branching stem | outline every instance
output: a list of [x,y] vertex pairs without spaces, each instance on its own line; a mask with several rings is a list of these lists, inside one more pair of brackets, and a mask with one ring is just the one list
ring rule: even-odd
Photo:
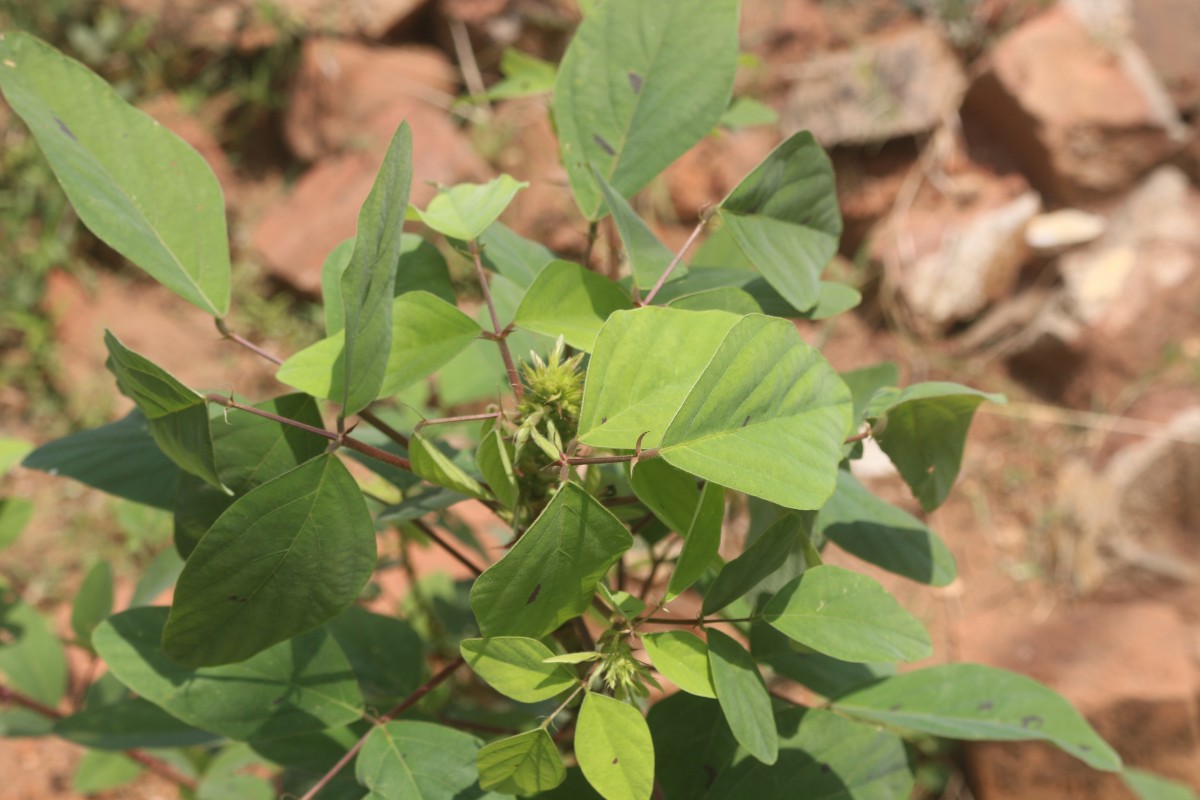
[[484,298],[493,324],[493,328],[513,393],[518,401],[523,397],[523,388],[511,353],[506,340],[506,328],[501,327],[482,262],[481,255],[477,241],[471,240],[470,249],[475,266],[482,293]]
[[240,335],[230,330],[222,318],[214,318],[218,330],[224,338],[228,339],[238,344],[265,359],[277,365],[281,365],[284,360],[251,342]]
[[700,627],[713,624],[722,623],[756,622],[762,620],[762,616],[749,616],[751,617],[731,618],[718,617],[676,618],[648,617],[637,621],[637,625],[644,624],[675,625],[679,626]]
[[496,419],[501,416],[501,411],[492,412],[426,419],[419,421],[414,427],[415,431],[427,426]]
[[685,241],[683,245],[670,262],[648,294],[640,301],[640,305],[645,306],[650,305],[661,288],[665,284],[676,267],[707,225],[708,219],[703,217]]

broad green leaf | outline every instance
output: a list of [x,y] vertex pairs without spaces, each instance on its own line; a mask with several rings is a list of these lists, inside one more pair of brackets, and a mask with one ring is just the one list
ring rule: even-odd
[[[211,422],[217,468],[222,480],[234,494],[228,496],[187,473],[181,476],[174,514],[174,542],[180,554],[186,558],[209,527],[241,496],[258,486],[325,452],[329,443],[327,439],[295,427],[250,413],[234,409],[222,411],[221,415]],[[255,408],[318,428],[323,427],[323,421],[315,400],[303,394],[290,394],[255,404]]]
[[604,657],[604,654],[598,651],[585,651],[581,652],[567,653],[553,656],[544,660],[546,663],[555,664],[576,664],[592,662],[599,660]]
[[705,595],[702,614],[707,615],[715,613],[752,590],[762,581],[784,565],[789,555],[801,547],[806,534],[812,523],[812,514],[787,514],[774,523],[739,556],[725,565]]
[[632,535],[608,510],[575,483],[563,484],[550,503],[511,549],[476,580],[471,589],[470,603],[484,637],[508,635],[541,638],[566,621],[580,614],[589,606],[598,582],[632,544]]
[[656,758],[655,778],[666,798],[702,798],[713,782],[731,763],[738,747],[718,702],[681,692],[660,700],[651,707],[647,719],[653,738]]
[[597,338],[588,369],[579,425],[579,439],[585,443],[597,447],[631,450],[644,433],[643,446],[649,448],[660,444],[662,435],[727,334],[741,318],[732,314],[716,311],[696,312],[647,306],[633,311],[618,311],[611,315]]
[[150,434],[148,422],[140,410],[136,408],[121,420],[95,428],[84,430],[44,444],[32,451],[22,462],[22,466],[73,479],[106,493],[163,509],[173,509],[179,482],[180,470],[160,449]]
[[719,310],[741,315],[763,313],[763,309],[751,295],[742,289],[731,287],[717,287],[679,296],[666,304],[673,308],[702,311],[706,310]]
[[468,241],[476,239],[500,216],[520,190],[528,187],[529,183],[518,181],[505,173],[485,184],[462,183],[441,190],[429,203],[424,211],[416,210],[421,220],[430,228],[448,237]]
[[632,308],[632,303],[623,290],[607,278],[572,262],[554,261],[541,270],[528,289],[517,310],[514,322],[518,327],[552,337],[562,336],[570,346],[589,352],[594,348],[597,335],[607,319],[615,311]]
[[322,297],[326,326],[326,333],[330,336],[344,329],[344,313],[341,284],[341,278],[350,262],[355,243],[354,237],[340,242],[328,255],[322,265],[321,278]]
[[32,444],[22,439],[4,437],[0,437],[0,476],[7,474],[13,466],[21,462],[34,448]]
[[128,697],[115,703],[87,709],[56,721],[53,733],[67,740],[85,747],[108,750],[124,750],[140,748],[181,747],[210,743],[219,738],[214,734],[194,727],[174,717],[144,698]]
[[725,506],[724,497],[724,487],[708,481],[704,487],[691,522],[685,534],[684,543],[670,578],[666,595],[668,601],[676,597],[688,588],[704,574],[717,556],[720,543]]
[[[355,745],[362,736],[370,732],[372,725],[363,719],[348,725],[307,732],[292,736],[267,740],[256,739],[248,743],[255,753],[271,762],[315,781],[342,758],[349,749]],[[361,788],[351,776],[349,783],[361,793]]]
[[182,665],[203,666],[241,661],[277,643],[318,627],[339,614],[356,599],[375,569],[376,551],[374,527],[359,487],[336,456],[324,454],[256,488],[234,502],[201,539],[179,578],[163,641],[164,651]]
[[171,131],[124,101],[109,85],[85,67],[32,36],[12,31],[0,34],[0,90],[12,108],[30,128],[80,219],[95,235],[181,297],[218,318],[228,311],[230,292],[230,261],[222,190],[205,160]]
[[265,762],[247,745],[236,745],[222,748],[206,765],[203,776],[196,791],[196,800],[273,800],[277,795],[271,782],[260,776],[246,773],[248,769],[266,766]]
[[929,656],[932,651],[930,639],[923,625],[913,617],[878,583],[865,575],[831,565],[823,565],[809,569],[786,585],[765,607],[764,616],[771,625],[796,641],[838,659],[855,662],[912,661]]
[[874,438],[892,461],[925,511],[932,511],[944,501],[959,472],[968,429],[975,410],[985,400],[1000,404],[1007,402],[1003,395],[989,394],[952,383],[932,382],[914,385],[903,390],[889,389],[876,393],[866,413],[875,431]]
[[782,143],[723,200],[718,211],[718,217],[743,254],[790,305],[803,312],[816,305],[821,295],[820,274],[835,254],[842,231],[842,221],[837,201],[833,170],[828,157],[807,131],[797,133]]
[[477,764],[481,788],[509,795],[533,795],[559,786],[566,779],[566,771],[556,747],[546,730],[541,727],[521,734],[487,744],[478,751]]
[[621,196],[630,197],[711,131],[728,106],[736,70],[738,14],[738,0],[697,0],[687,3],[647,3],[642,0],[607,0],[583,19],[560,64],[552,103],[562,158],[577,205],[590,221],[603,217],[604,200],[590,170],[592,164]]
[[661,456],[674,466],[721,485],[795,509],[818,509],[833,492],[844,439],[849,428],[851,409],[849,390],[817,350],[804,343],[792,322],[758,315],[744,316],[730,329],[662,436]]
[[402,234],[412,175],[412,141],[411,132],[406,122],[400,125],[391,142],[377,177],[359,212],[355,242],[350,261],[340,278],[344,328],[343,381],[334,385],[334,400],[340,404],[344,415],[353,414],[370,404],[381,393],[393,343],[392,306],[397,268],[400,261]]
[[85,753],[76,767],[72,781],[72,790],[84,794],[94,794],[118,787],[131,782],[141,775],[143,767],[123,754],[93,750]]
[[[377,397],[393,395],[445,365],[462,352],[479,336],[480,328],[471,318],[443,300],[427,292],[413,291],[396,297],[391,304],[392,336],[382,384],[378,391]],[[288,358],[276,373],[280,381],[316,397],[331,399],[342,382],[344,334],[339,332],[315,343]]]
[[56,706],[67,690],[68,676],[66,657],[62,646],[42,616],[23,602],[7,603],[0,596],[0,672],[7,680],[7,685],[48,706]]
[[1185,784],[1144,770],[1130,768],[1126,768],[1122,773],[1121,777],[1127,788],[1134,793],[1138,800],[1196,800],[1197,794]]
[[597,587],[603,598],[616,612],[627,620],[633,620],[647,608],[647,604],[638,597],[623,590],[610,590],[602,581]]
[[412,493],[400,502],[381,511],[377,517],[377,522],[406,522],[433,513],[442,511],[468,499],[467,495],[452,490],[435,487],[429,487]]
[[688,531],[695,516],[700,496],[697,478],[672,466],[662,459],[652,459],[638,464],[630,476],[630,485],[638,499],[649,509],[671,530],[684,534]]
[[833,317],[857,307],[862,303],[862,295],[859,290],[849,285],[838,282],[821,280],[819,284],[819,295],[816,305],[798,315],[810,320],[821,320]]
[[839,697],[831,704],[834,711],[873,723],[950,738],[970,740],[1039,740],[1051,743],[1097,770],[1120,771],[1121,759],[1067,700],[1047,687],[1023,675],[977,664],[944,664],[891,677]]
[[557,70],[556,65],[511,47],[505,49],[501,55],[499,68],[503,78],[488,88],[481,97],[491,100],[511,99],[545,94],[553,91]]
[[553,697],[568,689],[578,685],[579,681],[569,669],[558,663],[546,663],[546,659],[553,657],[552,651],[536,639],[510,636],[464,640],[460,645],[460,652],[471,668],[487,683],[503,695],[524,703],[536,703]]
[[685,692],[702,697],[713,698],[717,697],[708,661],[708,648],[705,642],[694,634],[684,631],[668,631],[641,635],[641,640],[647,654],[658,672]]
[[[592,173],[602,192],[605,201],[616,225],[633,278],[634,284],[641,289],[648,290],[654,286],[674,258],[672,251],[665,246],[621,194],[611,187],[600,172],[593,166]],[[678,279],[686,273],[686,267],[680,262],[672,273],[671,279]]]
[[350,663],[366,701],[373,704],[393,703],[409,695],[420,686],[426,670],[423,655],[424,646],[420,637],[408,622],[393,616],[386,616],[369,612],[357,606],[351,606],[327,624],[326,628],[336,641]]
[[724,128],[736,129],[777,124],[779,117],[778,112],[773,108],[756,99],[748,97],[739,97],[734,99],[721,117],[719,123]]
[[32,517],[34,508],[32,501],[25,498],[6,498],[0,500],[0,551],[15,542]]
[[409,443],[409,456],[413,472],[428,482],[477,499],[491,499],[491,494],[476,480],[456,464],[433,443],[417,433],[413,433]]
[[895,662],[856,663],[839,660],[799,644],[766,623],[753,623],[750,632],[750,650],[757,663],[768,667],[777,675],[789,678],[825,697],[833,697],[897,673]]
[[851,391],[853,406],[853,417],[856,430],[865,419],[868,405],[876,393],[885,388],[895,386],[899,379],[898,368],[893,364],[886,361],[865,367],[841,373],[841,377]]
[[166,656],[160,644],[169,609],[161,607],[139,607],[110,617],[93,633],[94,646],[113,674],[133,691],[179,719],[198,728],[239,740],[289,737],[358,721],[363,711],[362,698],[346,658],[329,635],[323,629],[300,635],[236,664],[196,669],[184,668]]
[[124,347],[111,332],[106,330],[105,343],[110,356],[105,364],[115,377],[121,392],[133,400],[146,418],[149,430],[158,447],[183,470],[199,477],[222,491],[227,491],[217,473],[208,411],[203,397],[185,386],[172,376],[142,356]]
[[653,789],[654,775],[654,744],[645,719],[636,708],[613,698],[590,691],[585,697],[579,713],[575,737],[575,752],[578,763],[589,783],[607,800],[649,800]]
[[480,236],[478,240],[484,265],[510,281],[521,289],[527,289],[545,266],[557,259],[554,253],[539,243],[522,237],[501,223],[497,222],[489,226]]
[[910,758],[903,741],[893,733],[871,726],[858,724],[823,710],[790,708],[780,713],[776,719],[781,736],[779,759],[769,766],[744,756],[720,775],[705,798],[709,800],[738,800],[749,797],[759,800],[792,800],[799,798],[829,800],[892,800],[911,796],[914,780]]
[[431,723],[405,720],[391,722],[372,731],[358,756],[355,771],[357,780],[381,800],[454,800],[458,798],[481,798],[485,796],[478,786],[477,754],[483,743],[468,734]]
[[944,586],[953,581],[957,573],[953,556],[941,539],[916,518],[878,497],[858,481],[850,472],[843,470],[838,473],[838,489],[817,515],[816,530],[848,552],[870,563],[910,579],[937,586]]
[[92,632],[96,626],[112,613],[113,605],[113,577],[111,567],[107,561],[97,561],[87,573],[75,597],[72,608],[71,619],[72,628],[78,641],[83,647],[91,649],[90,641]]
[[184,561],[174,548],[167,548],[158,554],[145,568],[134,589],[134,593],[129,602],[129,608],[150,604],[169,587],[173,586],[184,566]]
[[757,759],[766,764],[774,764],[778,755],[778,738],[770,696],[752,657],[736,640],[710,627],[708,634],[708,653],[711,676],[716,695],[731,731],[741,746]]
[[506,508],[511,509],[515,507],[518,497],[518,485],[513,463],[514,451],[512,443],[505,438],[499,429],[492,427],[483,437],[476,452],[475,461],[485,481],[498,501]]

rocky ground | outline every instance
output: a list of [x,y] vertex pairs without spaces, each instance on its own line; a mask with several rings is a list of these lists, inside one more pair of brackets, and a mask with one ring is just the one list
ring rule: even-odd
[[[644,193],[642,204],[668,243],[679,244],[705,207],[716,202],[785,135],[807,127],[832,152],[847,231],[838,272],[861,285],[868,301],[851,316],[807,331],[839,369],[894,359],[910,379],[949,378],[1010,395],[1009,407],[980,410],[955,495],[930,521],[957,554],[962,578],[943,591],[887,580],[889,587],[937,632],[939,659],[973,660],[1021,670],[1059,689],[1082,709],[1129,763],[1200,786],[1200,583],[1200,446],[1200,47],[1200,6],[1193,0],[861,0],[744,0],[742,42],[757,62],[743,69],[737,90],[777,109],[779,124],[721,132],[696,146]],[[506,46],[557,60],[579,15],[567,0],[275,0],[305,37],[292,87],[257,159],[231,160],[220,144],[228,123],[219,97],[193,108],[165,95],[144,106],[206,155],[226,190],[238,254],[268,271],[283,292],[316,299],[324,255],[349,235],[391,134],[402,119],[412,125],[415,151],[414,203],[425,204],[439,184],[509,173],[531,183],[504,219],[568,257],[582,257],[584,234],[557,161],[544,97],[465,106],[454,99],[496,79],[499,55]],[[273,387],[268,372],[219,341],[208,320],[121,272],[84,283],[64,272],[52,276],[44,303],[61,344],[62,386],[118,408],[103,373],[100,331],[107,326],[192,384],[256,395]],[[950,796],[980,798],[1128,798],[1125,788],[1037,745],[983,745],[966,750],[967,783]],[[154,18],[155,33],[199,50],[270,47],[280,29],[252,0],[121,0],[128,9]],[[67,750],[24,743],[0,751],[0,774],[24,766],[35,782],[22,797],[68,797],[59,770],[77,757]],[[36,535],[62,520],[57,510],[41,511],[14,554],[37,559]],[[911,507],[898,480],[881,469],[871,482],[882,494]],[[18,490],[55,492],[44,478],[20,474]],[[140,784],[126,796],[164,796],[161,786]]]

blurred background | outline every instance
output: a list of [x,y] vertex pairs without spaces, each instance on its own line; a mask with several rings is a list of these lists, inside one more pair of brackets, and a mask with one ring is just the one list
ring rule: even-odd
[[[927,519],[959,559],[959,580],[934,590],[855,564],[882,581],[934,631],[937,660],[971,660],[1018,670],[1048,683],[1078,705],[1129,763],[1200,787],[1200,584],[1200,47],[1200,2],[1181,0],[743,0],[738,98],[719,127],[637,196],[636,205],[671,247],[786,135],[809,128],[833,156],[847,233],[829,274],[864,292],[858,310],[801,329],[840,370],[893,360],[907,382],[946,378],[1010,396],[1009,406],[981,406],[952,499]],[[235,260],[232,323],[239,333],[285,356],[321,337],[320,265],[333,246],[350,236],[391,134],[402,119],[412,125],[415,151],[413,202],[423,207],[441,182],[482,181],[503,171],[529,183],[503,221],[568,258],[583,258],[587,227],[572,203],[547,113],[554,68],[582,12],[571,0],[0,0],[0,29],[33,32],[86,64],[205,156],[226,192]],[[163,291],[80,227],[33,139],[0,101],[0,436],[36,444],[114,419],[127,408],[104,367],[104,327],[193,386],[261,398],[282,392],[266,363],[222,340],[205,315]],[[63,622],[87,567],[106,559],[126,586],[170,543],[170,515],[17,467],[0,482],[0,496],[33,501],[28,512],[0,502],[0,580]],[[976,744],[943,761],[933,743],[925,796],[951,798],[1128,798],[1121,783],[1037,744]],[[73,797],[77,748],[54,740],[8,740],[0,751],[5,798]],[[452,369],[426,391],[452,409],[471,410],[495,396]],[[901,481],[870,451],[859,472],[883,496],[919,514]],[[170,786],[146,779],[101,792],[105,798],[172,797]],[[591,253],[597,270],[619,269],[612,235]],[[449,253],[462,296],[475,292],[467,265]]]

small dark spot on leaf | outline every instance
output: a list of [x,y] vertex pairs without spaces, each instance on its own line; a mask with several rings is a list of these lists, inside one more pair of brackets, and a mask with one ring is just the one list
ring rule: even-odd
[[59,117],[55,116],[54,118],[61,131],[74,141],[78,141],[77,138],[69,128]]
[[602,425],[606,423],[607,421],[607,417],[605,416],[603,416],[601,422]]
[[628,79],[631,87],[634,93],[640,93],[644,80],[638,73],[631,71],[628,74]]
[[285,700],[285,696],[281,696],[272,700],[272,705],[278,705],[282,704]]
[[541,589],[541,585],[537,584],[529,597],[526,602],[526,605],[533,603],[539,595]]
[[703,766],[706,776],[706,785],[711,786],[715,781],[718,775],[716,769],[711,765],[706,763]]
[[894,712],[899,710],[902,708],[902,704],[898,703],[892,705],[889,710]]
[[1043,718],[1037,715],[1028,715],[1021,718],[1021,726],[1025,728],[1042,729],[1044,722]]
[[829,765],[823,762],[820,766],[820,771],[823,775],[829,773],[831,769]]
[[236,595],[231,595],[227,598],[231,601],[237,603],[242,603],[247,602],[248,598]]
[[746,427],[750,419],[750,415],[747,415],[743,421],[742,425],[741,426],[742,428]]
[[993,705],[992,701],[982,701],[978,706],[978,711],[988,711],[992,709]]
[[615,149],[602,137],[598,134],[593,134],[593,141],[609,155],[612,156],[616,155]]
[[617,765],[619,760],[619,758],[615,757],[612,762],[613,765]]
[[1083,744],[1078,745],[1078,746],[1081,750],[1085,752],[1090,752],[1091,751],[1091,747],[1089,745]]

